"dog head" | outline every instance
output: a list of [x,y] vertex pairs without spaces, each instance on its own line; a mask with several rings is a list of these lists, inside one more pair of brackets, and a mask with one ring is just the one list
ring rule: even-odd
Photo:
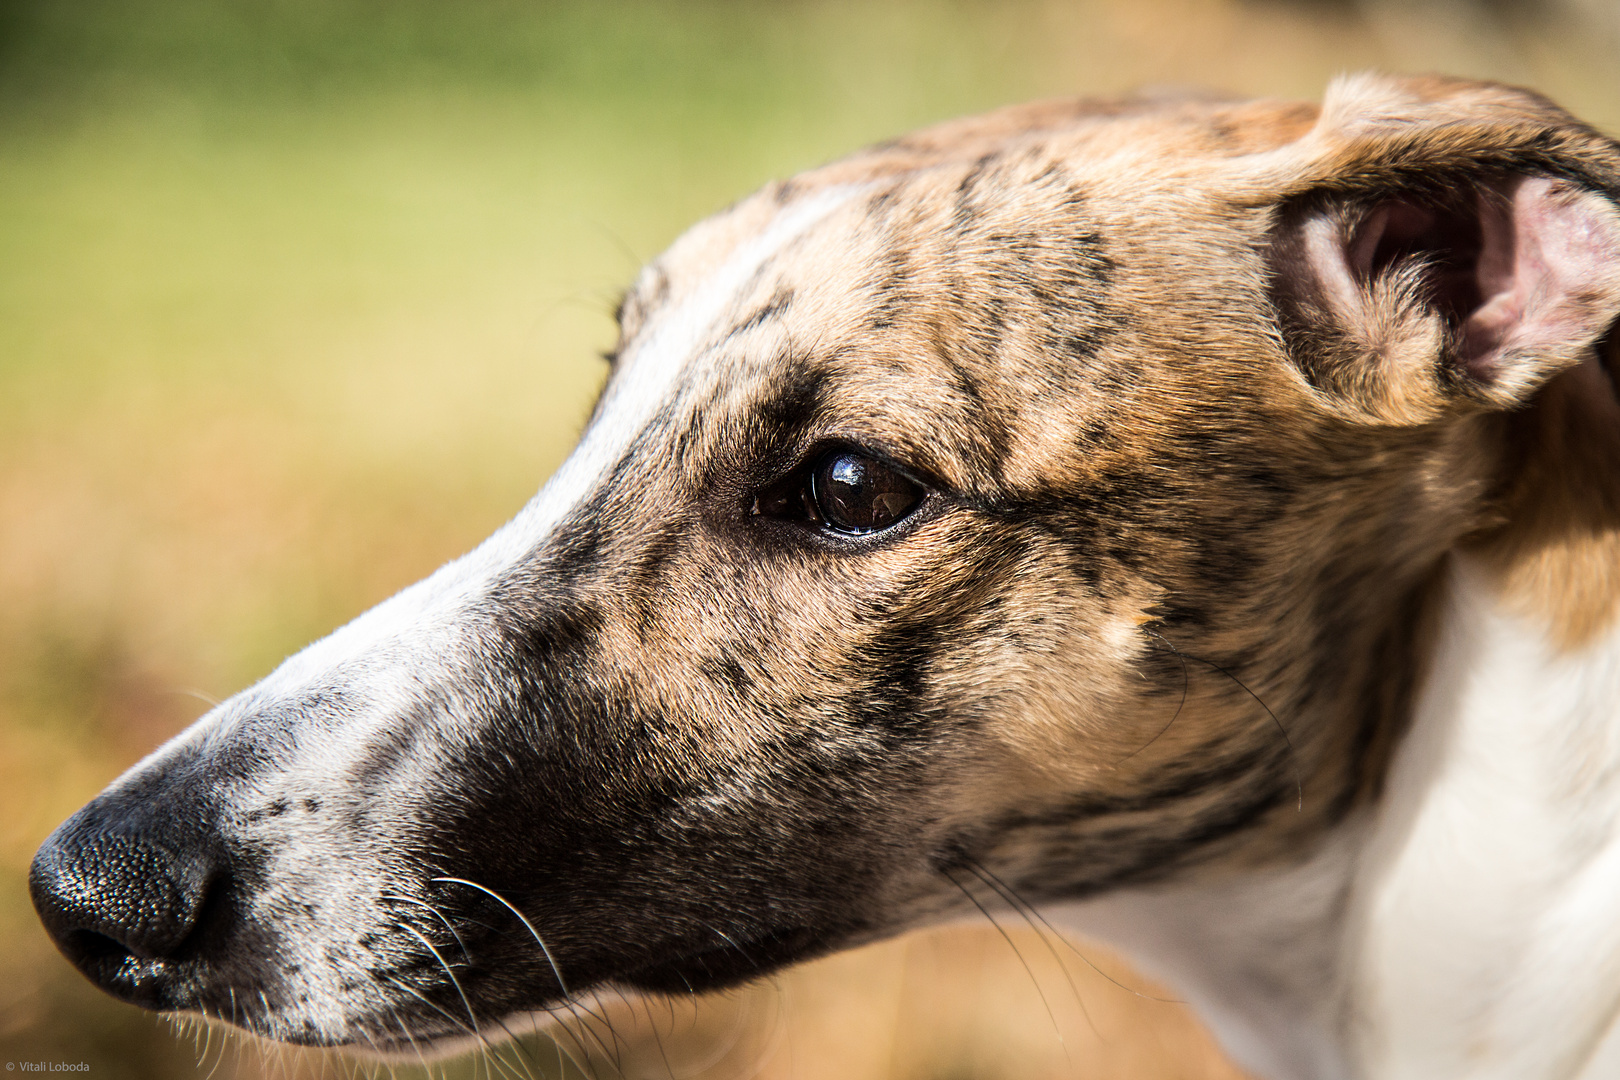
[[1481,84],[1360,79],[1338,83],[1324,108],[1286,103],[1038,104],[932,129],[769,188],[688,232],[626,294],[612,373],[578,449],[528,507],[478,549],[305,650],[133,769],[47,840],[30,879],[37,908],[67,957],[110,993],[152,1008],[203,1012],[279,1040],[408,1051],[605,986],[680,993],[744,980],[789,962],[972,910],[976,897],[1034,902],[1293,859],[1373,794],[1421,668],[1424,594],[1448,548],[1488,524],[1510,457],[1505,415],[1569,372],[1602,370],[1595,346],[1620,310],[1620,152],[1532,94]]

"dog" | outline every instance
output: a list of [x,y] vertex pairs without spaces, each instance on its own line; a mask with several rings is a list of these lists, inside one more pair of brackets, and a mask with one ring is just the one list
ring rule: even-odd
[[1475,81],[1357,76],[1334,82],[1323,102],[1048,101],[933,127],[771,186],[685,233],[624,295],[611,373],[577,449],[532,502],[481,546],[303,651],[136,766],[48,838],[31,867],[32,900],[62,952],[99,987],[136,1005],[215,1018],[273,1040],[412,1056],[609,989],[654,995],[700,992],[996,903],[1113,941],[1192,1001],[1239,1064],[1266,1078],[1620,1076],[1620,347],[1620,147],[1533,93]]

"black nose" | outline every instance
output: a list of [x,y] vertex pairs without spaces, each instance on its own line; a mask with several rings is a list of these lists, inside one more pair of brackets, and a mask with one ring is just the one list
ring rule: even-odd
[[30,874],[30,890],[36,910],[61,951],[86,976],[117,997],[148,1008],[167,1010],[187,1007],[189,995],[181,961],[209,902],[223,880],[222,867],[199,845],[188,843],[184,828],[111,819],[94,802],[58,828],[35,855]]

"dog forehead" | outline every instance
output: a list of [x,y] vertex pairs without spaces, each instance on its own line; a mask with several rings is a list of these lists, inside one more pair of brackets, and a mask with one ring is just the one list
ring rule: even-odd
[[[779,222],[832,193],[861,194],[844,213],[816,223],[816,233],[845,243],[913,226],[912,239],[924,243],[941,216],[960,215],[961,200],[988,179],[1006,219],[1043,204],[1054,173],[1091,196],[1093,208],[1129,209],[1152,187],[1172,187],[1185,193],[1208,186],[1208,163],[1271,150],[1298,137],[1316,117],[1316,106],[1297,102],[1221,103],[1189,98],[1122,102],[1073,100],[1038,102],[945,123],[870,148],[768,187],[692,227],[646,270],[627,294],[622,311],[626,337],[634,337],[648,314],[673,307],[708,289],[708,282],[754,240],[779,229]],[[868,251],[834,248],[835,259],[822,270],[856,269]]]
[[[881,251],[868,241],[886,241],[936,250],[939,227],[980,215],[1058,227],[1083,215],[1053,211],[1084,207],[1089,216],[1107,215],[1140,230],[1152,230],[1150,194],[1177,191],[1184,201],[1162,207],[1166,220],[1195,221],[1198,194],[1241,196],[1243,167],[1231,168],[1232,161],[1274,148],[1297,137],[1315,113],[1314,106],[1294,103],[1221,106],[1201,102],[1131,103],[1047,102],[932,127],[774,184],[692,227],[646,270],[626,295],[622,311],[626,338],[634,337],[650,315],[683,306],[692,296],[707,293],[720,271],[759,237],[780,231],[779,223],[836,192],[852,197],[842,213],[815,222],[814,235],[833,242],[820,247],[830,258],[820,266],[813,260],[817,245],[801,243],[796,251],[774,253],[773,263],[789,261],[834,288],[846,288]],[[1227,165],[1212,176],[1210,166],[1218,161]]]
[[[1092,412],[1119,415],[1178,379],[1217,376],[1209,365],[1145,370],[1142,362],[1172,356],[1190,340],[1236,357],[1265,347],[1257,245],[1268,218],[1244,201],[1243,168],[1232,159],[1268,152],[1315,113],[1294,107],[1263,111],[1181,103],[1098,116],[1024,112],[998,124],[970,121],[961,132],[926,132],[770,187],[689,231],[645,271],[624,302],[619,365],[596,420],[617,429],[661,411],[668,431],[716,432],[718,417],[774,398],[788,373],[811,368],[831,392],[817,399],[828,426],[865,417],[899,447],[994,424],[1027,445],[1039,442],[1056,410],[1069,428]],[[1207,318],[1215,296],[1227,301],[1221,319]],[[1043,460],[1029,462],[1030,475],[1051,467]],[[1224,339],[1199,342],[1214,325]]]

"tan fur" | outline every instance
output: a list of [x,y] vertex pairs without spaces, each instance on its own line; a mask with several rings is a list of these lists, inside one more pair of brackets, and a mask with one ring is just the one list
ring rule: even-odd
[[[881,446],[967,495],[1070,491],[1187,469],[1160,521],[1113,521],[1115,547],[1095,550],[1090,582],[1052,571],[1049,553],[999,575],[1000,618],[931,678],[938,700],[961,703],[996,685],[992,739],[959,796],[972,818],[1021,813],[1091,790],[1123,802],[1189,763],[1266,758],[1289,792],[1254,826],[1198,853],[1237,866],[1296,851],[1373,792],[1421,668],[1423,596],[1446,548],[1485,522],[1482,495],[1495,484],[1493,428],[1433,378],[1440,330],[1411,284],[1379,282],[1365,316],[1392,328],[1348,334],[1357,374],[1313,387],[1301,379],[1271,321],[1264,253],[1281,204],[1307,192],[1404,172],[1519,160],[1552,133],[1566,152],[1612,173],[1614,148],[1522,91],[1435,79],[1394,82],[1360,78],[1337,85],[1320,115],[1302,103],[1035,103],[929,129],[768,190],[683,239],[631,294],[625,340],[632,343],[643,313],[672,304],[778,203],[831,184],[871,184],[862,209],[829,226],[737,304],[742,311],[788,289],[798,298],[790,318],[737,342],[738,354],[769,356],[799,347],[824,356],[838,386],[819,422],[822,433]],[[1076,220],[1103,240],[1114,275],[1103,314],[1079,296],[1066,307],[1074,335],[1107,330],[1106,343],[1083,367],[1052,363],[1050,313],[1036,302],[987,314],[977,284],[1015,273],[1060,288]],[[984,543],[999,527],[991,517],[937,524],[859,563],[805,566],[858,604],[861,590],[911,574],[923,589],[964,580],[962,527]],[[763,667],[828,673],[833,694],[849,641],[824,636],[825,581],[782,592],[800,600],[765,615],[760,638],[785,644]],[[654,659],[653,696],[690,699],[702,689],[676,673],[693,671],[711,614],[673,611],[674,597],[704,593],[698,573],[667,592],[660,619],[682,637],[635,651],[638,665]],[[1198,563],[1209,526],[1237,507],[1251,519],[1235,527],[1254,565],[1228,581]],[[873,334],[866,311],[888,271],[907,275],[905,303]],[[970,184],[985,185],[982,226],[964,239],[951,235],[952,216]],[[1273,507],[1256,507],[1255,468],[1293,486]],[[747,411],[757,384],[740,379],[728,400],[706,404],[710,414]],[[1216,787],[1168,812],[1194,818],[1233,796]],[[999,477],[984,474],[986,429],[1006,440]],[[1015,272],[1005,262],[1011,235],[1029,236]],[[1172,613],[1190,602],[1200,610],[1191,624]],[[1201,433],[1197,458],[1182,446],[1188,432]],[[1394,332],[1411,339],[1397,351],[1380,343]],[[729,744],[722,720],[706,745]],[[1099,433],[1077,454],[1075,432]],[[1336,607],[1331,630],[1322,624],[1322,604]]]
[[1544,624],[1555,643],[1565,651],[1576,651],[1611,628],[1620,612],[1620,405],[1615,398],[1613,373],[1620,368],[1620,349],[1612,337],[1601,363],[1596,357],[1552,383],[1531,409],[1512,419],[1508,479],[1498,512],[1504,523],[1477,541],[1477,549],[1500,576],[1510,606]]
[[[1620,616],[1620,418],[1612,328],[1620,309],[1620,148],[1534,94],[1488,83],[1361,76],[1336,82],[1323,104],[1149,100],[1036,103],[928,129],[770,187],[690,230],[625,295],[613,373],[579,451],[526,511],[481,549],[310,649],[152,758],[48,841],[34,867],[35,899],[66,950],[120,994],[236,1016],[234,970],[275,991],[244,1024],[305,1043],[454,1037],[459,1012],[496,1017],[552,1007],[583,986],[677,992],[732,983],[794,960],[976,910],[983,901],[1081,906],[1109,892],[1159,907],[1146,946],[1205,918],[1179,970],[1252,1058],[1277,1072],[1341,1077],[1350,1071],[1337,955],[1362,837],[1421,692],[1441,633],[1449,557],[1473,550],[1565,650],[1593,640]],[[834,527],[810,480],[858,458],[909,491],[906,512],[873,530]],[[104,870],[110,859],[145,868],[180,850],[200,852],[148,898]],[[398,903],[432,911],[466,959],[462,983],[446,964]],[[206,916],[219,956],[163,957]],[[317,949],[330,962],[288,968],[264,939]],[[217,837],[187,803],[196,793],[223,803]],[[234,936],[257,902],[274,936]],[[250,875],[222,865],[231,843],[253,854]],[[341,917],[292,899],[325,890]]]

